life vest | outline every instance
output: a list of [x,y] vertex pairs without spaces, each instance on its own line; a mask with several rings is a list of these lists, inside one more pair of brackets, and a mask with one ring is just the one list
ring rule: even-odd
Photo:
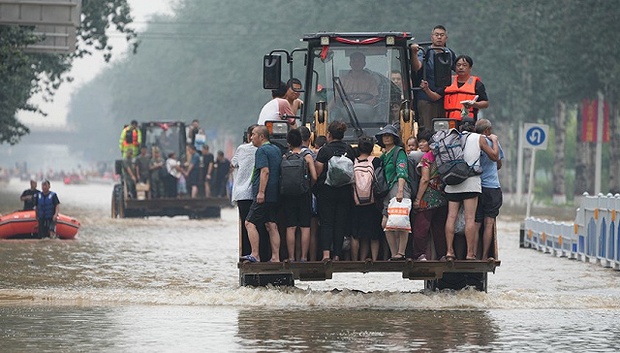
[[[445,88],[444,103],[444,108],[447,118],[459,120],[462,120],[461,111],[464,105],[459,102],[472,99],[475,97],[475,90],[476,82],[480,80],[477,76],[472,76],[459,88],[457,77],[455,74],[452,78],[452,84]],[[468,116],[474,119],[474,108],[470,106]]]
[[36,206],[37,210],[37,219],[51,219],[55,212],[55,206],[53,203],[53,199],[56,194],[54,192],[50,191],[48,195],[44,195],[42,191],[37,194],[37,202]]
[[125,137],[123,141],[123,146],[126,147],[131,145],[132,146],[136,146],[136,148],[139,144],[138,132],[137,129],[135,129],[127,128],[125,132]]

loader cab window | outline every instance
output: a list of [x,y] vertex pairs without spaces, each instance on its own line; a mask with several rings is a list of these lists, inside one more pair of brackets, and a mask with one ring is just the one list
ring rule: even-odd
[[310,109],[314,109],[316,102],[325,101],[329,114],[329,121],[341,120],[352,126],[358,121],[366,134],[371,135],[381,127],[396,120],[398,116],[397,112],[403,97],[403,86],[398,86],[391,81],[391,72],[406,69],[401,63],[402,51],[398,48],[387,48],[383,46],[347,46],[330,46],[329,51],[324,51],[320,48],[315,48],[311,54],[313,75],[306,89],[310,90],[309,101],[305,106],[307,116],[312,116]]
[[180,146],[179,135],[180,131],[178,126],[174,125],[169,125],[164,123],[162,124],[157,124],[150,126],[146,129],[146,135],[144,139],[147,148],[150,154],[153,146],[157,146],[160,150],[161,156],[166,157],[170,152],[174,152],[178,157],[184,155],[184,150],[182,150]]

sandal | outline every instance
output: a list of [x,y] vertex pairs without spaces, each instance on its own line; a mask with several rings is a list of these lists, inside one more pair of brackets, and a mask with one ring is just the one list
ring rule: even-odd
[[390,258],[388,261],[405,261],[406,259],[405,255],[399,254],[398,254],[395,256]]
[[453,255],[445,255],[445,256],[441,258],[446,261],[455,261],[456,259],[457,258]]
[[258,262],[258,259],[257,259],[253,256],[251,254],[249,255],[242,256],[238,259],[240,259],[240,261],[245,262],[255,263]]

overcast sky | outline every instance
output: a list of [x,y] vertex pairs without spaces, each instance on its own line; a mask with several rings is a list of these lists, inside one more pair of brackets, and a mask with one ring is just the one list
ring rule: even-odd
[[[74,61],[73,67],[69,74],[75,79],[70,83],[66,82],[62,84],[60,88],[54,96],[54,101],[49,103],[45,102],[39,97],[34,97],[31,102],[40,106],[44,111],[48,113],[47,117],[27,112],[18,112],[18,119],[30,127],[36,126],[65,125],[71,94],[83,84],[91,80],[108,65],[104,61],[101,53],[98,52],[90,56]],[[180,0],[128,0],[132,9],[132,13],[135,23],[133,27],[140,32],[146,26],[146,22],[153,15],[157,13],[171,13],[173,5]],[[114,49],[112,61],[120,59],[127,48],[126,42],[122,36],[114,36],[109,40]]]

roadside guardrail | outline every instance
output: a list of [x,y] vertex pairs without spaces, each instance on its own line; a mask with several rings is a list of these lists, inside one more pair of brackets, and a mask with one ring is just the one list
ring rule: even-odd
[[611,194],[594,196],[584,193],[580,206],[576,211],[574,223],[552,221],[530,217],[525,219],[524,225],[521,236],[521,247],[530,248],[560,257],[598,264],[604,267],[620,270],[620,223],[618,218],[620,210],[620,194],[613,195]]

